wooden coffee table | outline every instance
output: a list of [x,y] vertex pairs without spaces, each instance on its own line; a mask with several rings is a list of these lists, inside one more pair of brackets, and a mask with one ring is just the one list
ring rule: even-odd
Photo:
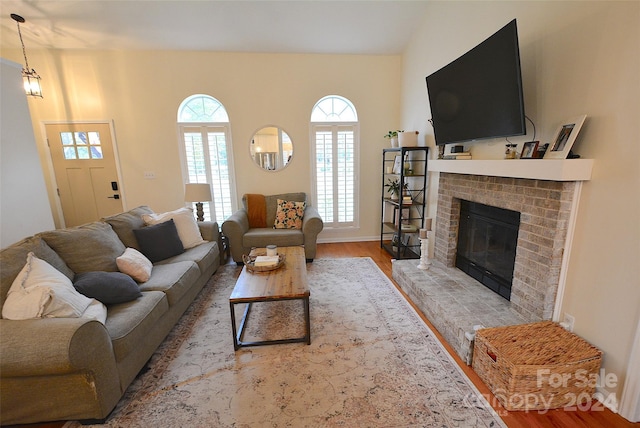
[[[283,266],[273,271],[251,273],[244,267],[229,298],[234,346],[235,351],[242,347],[304,342],[310,345],[310,326],[309,303],[310,290],[308,286],[304,248],[300,246],[292,247],[278,247],[278,254],[284,254],[286,258]],[[242,341],[246,323],[248,319],[252,304],[256,302],[283,301],[281,300],[302,300],[304,307],[305,334],[303,337],[273,340],[246,342]],[[239,331],[236,327],[235,304],[247,304],[244,314],[241,321]],[[265,249],[256,249],[257,254],[267,253]]]

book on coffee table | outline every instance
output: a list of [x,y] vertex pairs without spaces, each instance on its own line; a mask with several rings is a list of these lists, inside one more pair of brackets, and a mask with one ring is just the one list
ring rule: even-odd
[[273,256],[257,256],[254,263],[254,266],[258,267],[260,266],[264,267],[273,266],[277,265],[279,262],[279,257],[280,256],[277,255]]

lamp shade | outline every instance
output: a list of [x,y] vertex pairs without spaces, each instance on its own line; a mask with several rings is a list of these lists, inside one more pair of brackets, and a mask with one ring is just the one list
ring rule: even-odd
[[186,183],[185,186],[185,202],[204,202],[212,200],[210,185],[207,183]]

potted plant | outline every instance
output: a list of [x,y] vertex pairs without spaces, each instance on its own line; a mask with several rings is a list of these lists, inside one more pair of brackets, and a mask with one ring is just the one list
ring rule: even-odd
[[390,193],[392,201],[393,200],[398,200],[400,196],[401,191],[401,187],[404,190],[408,190],[407,182],[402,185],[402,187],[400,183],[400,179],[388,179],[388,183],[384,185],[385,189],[386,187],[389,194]]
[[396,131],[390,131],[383,137],[390,139],[391,145],[393,147],[398,147],[398,133],[404,131],[398,130]]

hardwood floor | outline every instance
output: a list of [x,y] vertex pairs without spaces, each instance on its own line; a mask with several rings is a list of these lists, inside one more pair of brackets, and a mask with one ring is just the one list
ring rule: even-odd
[[640,427],[640,423],[631,423],[603,406],[597,402],[592,403],[592,410],[566,410],[562,409],[552,410],[542,414],[535,412],[508,412],[500,405],[476,373],[458,357],[453,348],[449,346],[436,329],[392,279],[392,267],[391,256],[379,246],[379,241],[369,242],[318,244],[317,259],[326,258],[351,257],[371,257],[378,266],[408,300],[435,334],[465,373],[484,396],[509,427],[520,428],[575,428],[579,427],[592,428],[600,427],[617,428]]
[[[568,411],[563,409],[547,411],[544,415],[537,412],[508,412],[498,403],[485,385],[471,368],[461,361],[455,352],[444,340],[435,328],[414,305],[414,307],[428,326],[433,330],[435,334],[463,371],[486,398],[510,428],[606,428],[640,428],[640,423],[632,423],[612,412],[596,402],[592,405],[595,410],[586,411],[582,410]],[[318,244],[316,259],[327,258],[352,257],[370,257],[388,278],[397,286],[392,277],[392,267],[391,256],[379,246],[379,242],[361,242]],[[65,422],[54,423],[23,425],[18,427],[41,428],[61,428]],[[410,303],[412,303],[405,293],[398,287],[400,291]],[[233,263],[230,259],[229,263]]]

